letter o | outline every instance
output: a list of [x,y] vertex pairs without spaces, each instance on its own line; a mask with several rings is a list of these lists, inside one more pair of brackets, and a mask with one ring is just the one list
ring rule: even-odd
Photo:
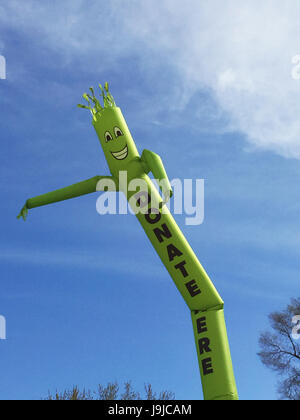
[[[159,222],[161,218],[161,214],[159,210],[154,208],[149,208],[147,214],[145,214],[145,218],[149,224],[155,224]],[[150,217],[154,214],[154,218]]]

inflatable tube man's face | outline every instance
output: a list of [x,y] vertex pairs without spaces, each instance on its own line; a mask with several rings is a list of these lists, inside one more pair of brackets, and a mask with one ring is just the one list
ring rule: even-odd
[[91,94],[84,94],[83,97],[88,101],[88,106],[84,105],[78,105],[79,107],[88,109],[91,111],[93,118],[93,125],[96,131],[101,144],[109,167],[112,174],[118,174],[119,171],[125,171],[128,167],[128,163],[133,160],[140,157],[133,139],[120,109],[116,105],[114,100],[108,89],[108,84],[106,83],[103,90],[102,85],[99,85],[102,93],[103,105],[100,102],[95,96],[93,88],[90,88]]
[[107,162],[112,173],[115,173],[124,170],[128,167],[128,164],[132,159],[140,157],[133,139],[121,111],[117,106],[113,108],[104,110],[98,118],[96,115],[96,120],[93,120],[93,125],[96,131],[104,152]]

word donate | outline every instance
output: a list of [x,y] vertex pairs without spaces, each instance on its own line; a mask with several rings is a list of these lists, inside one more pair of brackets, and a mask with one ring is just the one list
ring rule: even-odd
[[0,55],[0,79],[6,79],[6,60],[4,56]]
[[0,315],[0,340],[5,340],[6,338],[6,321],[5,317]]

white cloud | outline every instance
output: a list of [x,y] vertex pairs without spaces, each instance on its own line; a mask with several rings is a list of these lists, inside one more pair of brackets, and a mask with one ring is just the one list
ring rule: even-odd
[[292,78],[292,57],[300,53],[300,27],[298,23],[300,4],[297,0],[286,2],[278,0],[229,0],[225,2],[220,0],[201,1],[197,0],[152,0],[136,1],[112,0],[108,2],[86,2],[79,0],[53,1],[45,6],[43,2],[11,0],[5,7],[0,8],[0,22],[28,33],[33,31],[40,41],[60,53],[68,63],[81,56],[86,63],[89,56],[90,65],[113,66],[119,58],[137,56],[141,68],[153,82],[159,75],[159,70],[168,64],[178,75],[177,84],[162,103],[173,103],[180,98],[182,104],[187,104],[195,92],[203,89],[210,92],[217,106],[216,114],[222,110],[227,116],[223,131],[234,130],[242,132],[253,147],[274,151],[286,157],[300,158],[300,121],[299,117],[300,81]]

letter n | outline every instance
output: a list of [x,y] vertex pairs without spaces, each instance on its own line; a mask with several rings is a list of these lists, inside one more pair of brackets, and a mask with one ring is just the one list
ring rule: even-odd
[[156,228],[153,230],[159,242],[162,243],[164,240],[163,236],[164,237],[168,239],[172,237],[172,235],[167,225],[165,224],[164,224],[160,227],[162,228]]

